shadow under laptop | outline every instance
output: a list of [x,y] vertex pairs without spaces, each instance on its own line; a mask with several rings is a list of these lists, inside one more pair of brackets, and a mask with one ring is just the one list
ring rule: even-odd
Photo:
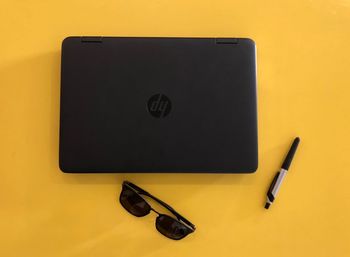
[[[196,174],[180,173],[141,173],[103,173],[95,174],[85,173],[77,174],[63,173],[58,176],[67,183],[90,184],[120,184],[125,180],[143,184],[186,184],[199,185],[222,184],[252,184],[254,181],[253,174],[216,174],[200,173]],[[58,169],[57,172],[61,172]]]

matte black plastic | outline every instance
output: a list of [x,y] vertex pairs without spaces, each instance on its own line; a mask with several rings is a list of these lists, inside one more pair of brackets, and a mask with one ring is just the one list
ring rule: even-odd
[[300,141],[300,138],[298,137],[296,138],[295,138],[287,155],[282,165],[282,168],[286,170],[288,170],[292,161],[297,148]]
[[118,37],[68,37],[62,43],[60,140],[59,165],[63,172],[181,172],[250,173],[256,171],[258,162],[257,141],[256,70],[255,44],[252,40],[239,38],[229,39],[205,38],[140,38]]

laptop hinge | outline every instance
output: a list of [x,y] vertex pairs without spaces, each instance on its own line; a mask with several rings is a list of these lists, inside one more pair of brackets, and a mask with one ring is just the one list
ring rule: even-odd
[[81,38],[81,42],[84,43],[102,43],[102,37],[88,37],[84,36],[82,37]]
[[216,44],[238,44],[238,39],[236,38],[216,38]]

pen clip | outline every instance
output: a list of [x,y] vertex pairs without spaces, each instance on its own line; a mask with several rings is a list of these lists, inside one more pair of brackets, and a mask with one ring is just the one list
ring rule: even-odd
[[274,194],[273,196],[272,191],[274,187],[279,176],[280,172],[277,172],[268,190],[267,196],[268,196],[270,201],[272,202],[274,199]]

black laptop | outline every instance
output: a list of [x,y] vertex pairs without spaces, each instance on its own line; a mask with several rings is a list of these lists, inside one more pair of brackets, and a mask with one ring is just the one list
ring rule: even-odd
[[142,173],[146,172],[199,173],[250,173],[256,171],[258,162],[257,139],[256,65],[255,43],[251,40],[243,38],[171,38],[107,37],[68,37],[62,43],[59,166],[63,172],[123,172]]

